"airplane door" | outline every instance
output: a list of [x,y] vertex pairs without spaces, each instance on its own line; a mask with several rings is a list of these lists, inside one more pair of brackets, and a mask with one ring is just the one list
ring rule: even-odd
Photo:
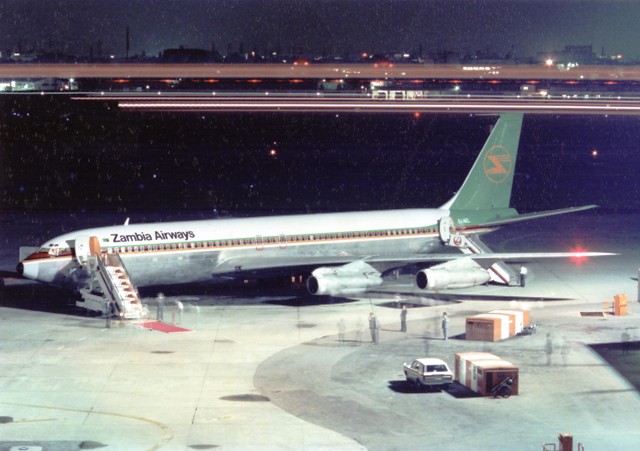
[[263,239],[263,237],[259,235],[257,235],[256,238],[256,250],[260,251],[261,250],[264,248]]
[[452,235],[456,233],[455,226],[451,217],[442,217],[438,222],[440,239],[441,239],[443,243],[448,243]]
[[285,234],[280,234],[279,237],[279,246],[281,249],[285,249],[287,246],[287,238]]
[[75,242],[75,251],[76,257],[78,261],[81,265],[85,265],[91,255],[99,255],[101,251],[99,241],[97,237],[84,235],[76,237]]

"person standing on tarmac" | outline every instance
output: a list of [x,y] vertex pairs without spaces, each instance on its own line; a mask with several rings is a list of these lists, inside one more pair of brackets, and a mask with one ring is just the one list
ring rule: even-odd
[[377,320],[377,319],[372,311],[369,316],[369,324],[372,341],[373,344],[378,344],[378,332],[379,328]]
[[401,332],[407,332],[407,327],[406,323],[407,315],[407,310],[405,305],[402,306],[400,317],[401,315]]
[[528,271],[526,267],[524,266],[523,265],[520,269],[520,286],[524,288],[526,283],[526,278]]
[[622,347],[622,354],[624,355],[628,355],[629,353],[630,341],[631,337],[629,332],[629,328],[626,328],[621,335]]
[[545,347],[546,359],[547,359],[546,363],[549,367],[550,366],[552,362],[553,346],[553,342],[550,333],[547,333]]
[[446,312],[443,312],[442,321],[442,326],[443,338],[444,340],[448,340],[448,321],[449,323],[448,317]]

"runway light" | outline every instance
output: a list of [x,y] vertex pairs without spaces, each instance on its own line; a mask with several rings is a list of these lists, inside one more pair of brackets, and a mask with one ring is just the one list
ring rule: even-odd
[[594,158],[596,158],[600,155],[599,154],[597,149],[593,149],[591,152],[591,156]]

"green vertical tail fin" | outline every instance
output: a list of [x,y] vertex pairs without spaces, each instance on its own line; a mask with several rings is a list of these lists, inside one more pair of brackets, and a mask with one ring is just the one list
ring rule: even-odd
[[[440,208],[450,210],[453,217],[456,212],[465,212],[465,216],[482,217],[486,218],[490,216],[498,217],[503,216],[511,216],[518,213],[509,208],[514,173],[523,117],[523,113],[506,113],[501,115],[460,189],[450,200]],[[493,213],[486,211],[491,209]],[[483,214],[477,214],[482,210]]]

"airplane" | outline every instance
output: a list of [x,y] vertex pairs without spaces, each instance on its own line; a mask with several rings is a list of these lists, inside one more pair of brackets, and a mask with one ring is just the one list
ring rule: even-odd
[[[351,296],[366,292],[382,285],[385,275],[400,268],[415,268],[415,283],[421,289],[439,290],[472,287],[492,282],[515,286],[517,277],[507,262],[519,262],[541,258],[561,258],[612,255],[600,252],[493,253],[478,237],[508,223],[591,209],[593,205],[523,214],[509,207],[523,117],[522,113],[505,113],[500,116],[460,189],[451,199],[440,207],[241,218],[138,224],[125,224],[74,231],[48,240],[38,248],[21,247],[21,259],[16,271],[27,278],[54,285],[80,287],[98,271],[90,258],[103,260],[117,258],[134,287],[194,283],[289,274],[302,268],[308,271],[307,288],[314,295]],[[455,247],[461,252],[445,252]]]

